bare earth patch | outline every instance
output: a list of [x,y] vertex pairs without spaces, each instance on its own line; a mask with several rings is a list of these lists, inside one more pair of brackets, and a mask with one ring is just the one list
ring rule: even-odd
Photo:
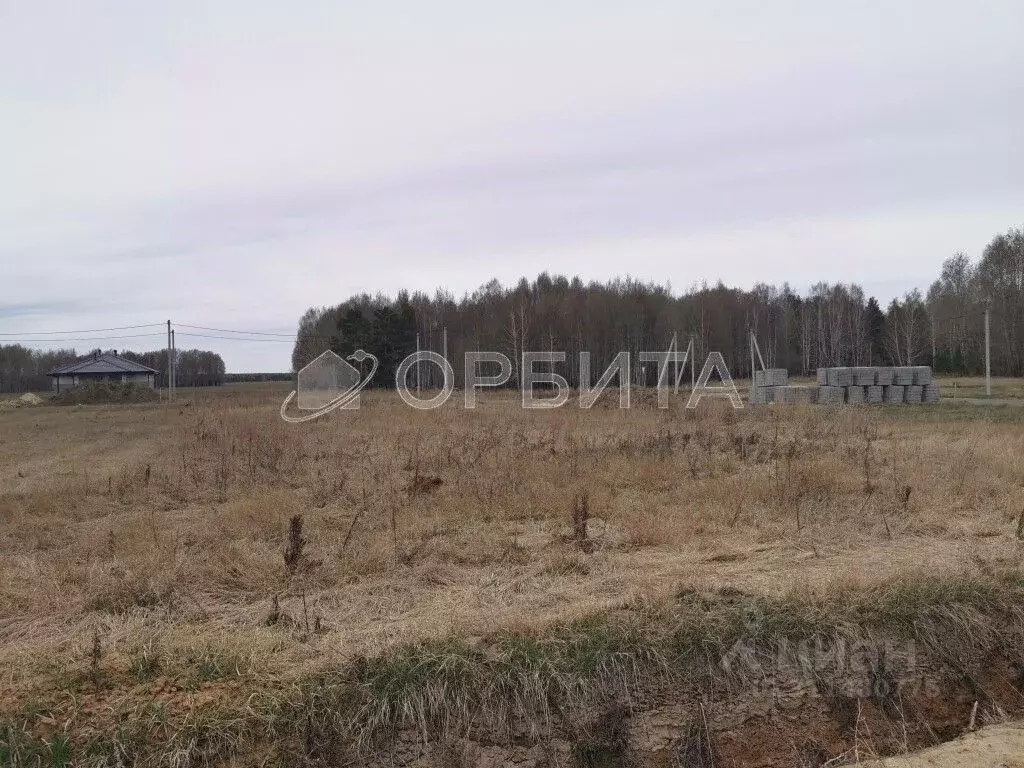
[[966,735],[952,742],[911,755],[881,759],[864,763],[872,768],[991,768],[998,765],[1007,768],[1021,768],[1024,764],[1024,725],[1018,724],[992,726]]

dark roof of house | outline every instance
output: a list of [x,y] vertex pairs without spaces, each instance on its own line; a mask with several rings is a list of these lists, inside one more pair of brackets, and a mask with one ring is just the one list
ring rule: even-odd
[[106,353],[87,358],[83,360],[58,366],[46,375],[55,376],[122,373],[157,373],[156,370],[116,355]]

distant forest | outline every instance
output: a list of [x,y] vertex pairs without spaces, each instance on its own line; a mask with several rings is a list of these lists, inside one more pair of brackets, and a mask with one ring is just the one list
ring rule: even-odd
[[[42,391],[50,389],[52,381],[46,374],[59,365],[88,357],[97,352],[116,352],[112,350],[95,349],[83,356],[77,355],[74,349],[43,351],[31,349],[18,344],[10,345],[0,345],[0,392]],[[177,350],[177,387],[214,386],[222,384],[225,378],[225,365],[220,355],[206,350]],[[119,355],[157,370],[157,386],[166,387],[167,349],[142,353],[119,351]]]
[[[395,297],[356,295],[333,307],[311,308],[302,316],[292,358],[293,370],[298,370],[328,348],[346,357],[359,347],[377,356],[381,367],[374,383],[391,386],[398,362],[416,349],[417,333],[422,348],[442,352],[443,329],[447,329],[447,353],[461,387],[463,354],[473,349],[504,352],[514,364],[513,384],[517,378],[521,351],[566,351],[567,362],[554,368],[579,387],[578,352],[589,351],[592,356],[591,378],[595,380],[619,351],[665,350],[675,333],[683,350],[692,337],[699,366],[710,351],[722,352],[734,377],[750,377],[749,332],[754,331],[767,366],[786,368],[793,374],[809,375],[820,366],[932,364],[938,372],[970,375],[984,373],[984,318],[986,307],[991,313],[992,374],[1006,376],[1024,376],[1024,228],[994,237],[976,263],[960,252],[948,258],[926,294],[916,288],[883,307],[858,285],[817,283],[802,297],[786,285],[759,284],[749,291],[719,285],[695,287],[676,296],[669,287],[625,278],[602,283],[546,274],[507,288],[494,281],[459,299],[441,289],[432,297],[420,292],[402,292]],[[641,369],[637,354],[632,355],[633,381],[651,383],[655,372]],[[424,384],[437,384],[441,377],[435,366],[424,366]]]

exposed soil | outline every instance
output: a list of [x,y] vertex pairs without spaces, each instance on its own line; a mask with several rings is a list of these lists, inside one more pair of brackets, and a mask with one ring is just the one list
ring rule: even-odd
[[991,726],[965,735],[951,742],[910,755],[882,759],[865,763],[868,768],[992,768],[997,765],[1006,768],[1024,768],[1024,723]]
[[726,768],[784,768],[851,764],[927,749],[919,755],[871,765],[916,768],[927,765],[960,766],[1024,765],[1006,760],[1024,753],[1024,730],[1000,725],[943,745],[967,732],[976,701],[975,725],[1024,715],[1024,700],[1015,686],[1018,670],[1002,659],[981,669],[976,679],[959,678],[938,667],[892,679],[893,690],[887,690],[877,672],[870,669],[828,683],[810,680],[795,669],[764,678],[756,685],[734,692],[718,688],[701,696],[670,690],[660,691],[631,713],[624,702],[610,702],[588,722],[560,723],[535,744],[522,734],[509,740],[481,733],[440,744],[425,743],[416,731],[405,731],[365,763],[369,766],[496,768],[503,765],[519,768],[673,768],[683,766]]

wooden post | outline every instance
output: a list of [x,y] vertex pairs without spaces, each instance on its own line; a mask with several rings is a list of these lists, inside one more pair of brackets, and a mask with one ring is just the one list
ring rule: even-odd
[[168,402],[171,398],[170,381],[172,366],[172,360],[171,321],[167,319],[167,371],[165,379],[165,383],[168,393]]
[[751,380],[750,389],[748,395],[748,402],[752,404],[754,403],[755,382],[755,370],[754,347],[754,341],[753,332],[751,329],[749,332],[748,344],[749,348],[751,371]]
[[991,369],[990,346],[990,310],[986,308],[984,318],[985,342],[985,366],[986,388],[986,396],[991,397]]
[[171,374],[170,378],[171,382],[172,391],[176,389],[176,345],[175,332],[172,328],[171,335],[172,359]]

